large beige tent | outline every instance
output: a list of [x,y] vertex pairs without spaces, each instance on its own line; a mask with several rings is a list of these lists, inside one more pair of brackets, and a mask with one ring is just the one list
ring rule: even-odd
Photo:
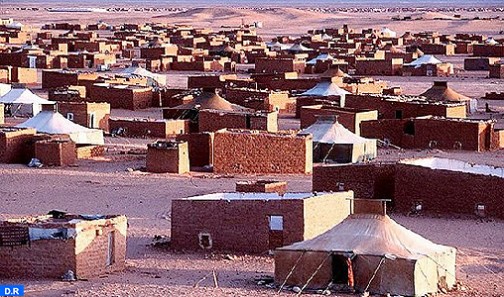
[[351,285],[359,292],[367,291],[373,294],[388,294],[411,296],[422,296],[428,293],[437,292],[439,287],[452,288],[455,284],[455,262],[456,252],[455,248],[436,244],[411,231],[400,225],[386,215],[374,214],[353,214],[328,231],[310,240],[299,242],[275,250],[275,281],[280,284],[295,285],[305,288],[326,288],[331,284]]
[[314,162],[323,162],[330,161],[338,163],[356,163],[376,158],[377,154],[377,146],[376,139],[367,139],[359,136],[351,132],[338,122],[336,116],[319,116],[316,122],[312,125],[300,131],[299,134],[313,134],[313,156]]
[[456,91],[450,87],[448,85],[447,81],[435,81],[432,87],[427,90],[418,96],[423,96],[430,100],[437,101],[445,101],[454,102],[465,103],[467,107],[467,111],[471,113],[476,111],[477,107],[477,100],[471,98],[461,94]]

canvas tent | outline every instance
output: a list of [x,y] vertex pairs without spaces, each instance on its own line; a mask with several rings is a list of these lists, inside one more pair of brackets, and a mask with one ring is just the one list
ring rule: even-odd
[[367,139],[359,136],[351,132],[338,122],[336,116],[319,116],[317,120],[314,124],[299,132],[299,134],[312,134],[313,138],[313,156],[314,162],[325,162],[330,161],[338,163],[356,163],[376,158],[377,154],[377,145],[375,139]]
[[51,111],[42,111],[34,117],[16,126],[20,128],[35,128],[39,133],[56,134],[68,134],[72,141],[79,145],[104,145],[103,130],[91,129],[79,125],[72,122],[59,113]]
[[457,92],[448,86],[448,83],[445,81],[435,81],[432,87],[427,90],[418,96],[425,96],[428,100],[439,101],[444,101],[465,103],[467,106],[467,111],[470,113],[477,111],[477,100],[468,97]]
[[54,104],[54,102],[48,100],[38,96],[28,89],[20,88],[13,88],[8,92],[0,98],[0,103],[7,104],[11,105],[11,110],[13,115],[36,115],[42,110],[41,105],[46,104]]
[[425,64],[441,64],[442,62],[434,56],[432,55],[424,55],[420,57],[405,66],[411,66],[417,68],[418,68]]
[[386,215],[363,213],[351,215],[339,224],[315,238],[279,248],[275,252],[275,281],[280,284],[293,285],[309,288],[327,288],[330,284],[339,285],[349,285],[360,292],[368,291],[372,294],[388,294],[410,296],[422,296],[429,293],[436,293],[439,287],[451,288],[455,283],[455,262],[456,252],[455,248],[436,244],[411,231],[400,225]]
[[157,74],[151,72],[141,67],[136,66],[133,66],[126,68],[118,75],[121,76],[140,76],[145,77],[151,79],[161,86],[165,86],[166,84],[166,77],[165,75]]
[[333,58],[330,54],[325,53],[321,53],[316,57],[306,62],[307,65],[314,65],[318,62],[316,61],[323,61],[334,60],[334,56]]

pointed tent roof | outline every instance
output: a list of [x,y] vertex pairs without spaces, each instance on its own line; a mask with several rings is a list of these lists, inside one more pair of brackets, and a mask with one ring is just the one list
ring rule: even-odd
[[42,133],[53,134],[68,134],[73,141],[77,144],[83,144],[102,145],[104,144],[103,131],[95,129],[90,129],[74,123],[66,118],[58,112],[48,111],[42,111],[34,117],[16,126],[22,128],[33,128]]
[[416,68],[417,68],[424,64],[439,64],[443,62],[441,61],[432,55],[424,55],[420,57],[408,64],[409,66],[413,66]]
[[10,84],[8,84],[0,83],[0,97],[5,95],[9,92],[10,92],[12,88]]
[[201,95],[197,96],[192,102],[174,107],[173,109],[195,109],[202,110],[207,109],[229,111],[249,111],[250,109],[241,106],[230,102],[220,96],[214,92],[204,91]]
[[499,44],[493,37],[489,37],[489,38],[485,40],[485,44],[490,45],[495,45]]
[[0,103],[13,104],[54,104],[55,102],[48,100],[38,96],[28,89],[21,89],[23,88],[17,89],[11,89],[11,90],[0,98]]
[[279,250],[327,251],[328,252],[353,253],[359,255],[371,255],[378,256],[393,255],[399,258],[415,260],[425,256],[448,251],[454,248],[447,246],[436,244],[404,227],[399,224],[386,215],[368,214],[353,214],[348,217],[339,224],[322,234],[312,239],[292,244],[278,249]]
[[424,96],[431,100],[440,101],[451,101],[460,102],[472,100],[472,99],[464,95],[460,94],[448,86],[447,81],[436,81],[431,88],[419,95]]
[[396,37],[397,33],[394,31],[393,31],[387,27],[383,27],[385,28],[382,28],[381,33],[383,36],[393,37]]
[[307,47],[300,43],[296,43],[298,44],[295,44],[289,48],[289,51],[297,52],[308,51],[313,51],[313,49]]
[[306,62],[307,65],[315,65],[319,60],[321,61],[334,60],[334,57],[327,53],[321,53],[316,57]]
[[359,136],[346,129],[343,125],[339,124],[333,115],[328,117],[319,117],[315,123],[299,132],[302,135],[309,134],[313,134],[313,142],[318,143],[341,144],[363,143],[369,140]]
[[166,78],[165,76],[156,74],[151,72],[144,68],[137,66],[131,66],[129,67],[124,69],[120,74],[121,75],[129,76],[134,75],[150,78],[155,81],[161,85],[166,85]]
[[321,74],[321,78],[325,78],[340,77],[349,77],[351,76],[344,72],[338,67],[331,67]]
[[324,81],[321,81],[316,85],[312,88],[302,93],[301,92],[301,96],[339,96],[343,95],[350,94],[349,92],[341,88],[335,83],[328,81],[322,80]]

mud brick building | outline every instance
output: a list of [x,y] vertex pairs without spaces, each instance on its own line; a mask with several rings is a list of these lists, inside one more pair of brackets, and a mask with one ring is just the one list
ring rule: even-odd
[[276,90],[289,91],[294,89],[301,90],[307,90],[314,87],[319,81],[318,79],[308,78],[299,78],[297,72],[288,72],[284,73],[254,73],[250,75],[256,82],[259,88],[264,89]]
[[422,211],[433,213],[457,213],[472,214],[476,212],[480,215],[486,215],[500,218],[504,218],[504,205],[501,200],[504,195],[504,182],[503,169],[498,167],[468,163],[458,160],[439,158],[427,158],[421,159],[403,160],[397,164],[395,178],[395,206],[397,210],[407,212],[420,203]]
[[406,65],[402,68],[402,76],[430,76],[437,77],[450,76],[454,72],[453,68],[453,64],[449,63],[441,63],[437,64],[423,64],[418,67]]
[[148,145],[146,164],[146,169],[148,172],[159,173],[175,173],[179,174],[188,173],[190,170],[188,144],[184,141],[159,141]]
[[360,125],[362,121],[376,120],[378,117],[378,112],[375,110],[365,110],[348,108],[344,108],[328,105],[315,105],[311,106],[305,106],[301,108],[300,116],[301,126],[301,130],[313,124],[317,121],[317,117],[327,115],[332,115],[337,116],[338,122],[355,134],[360,135]]
[[495,63],[497,64],[493,64],[489,65],[489,77],[492,78],[504,78],[504,64],[502,63]]
[[304,174],[311,173],[312,169],[312,164],[313,144],[311,135],[307,135],[299,136],[292,133],[285,132],[279,133],[271,133],[251,130],[247,131],[241,130],[222,130],[215,133],[214,140],[214,173],[223,174],[231,174],[235,173],[248,174],[270,173],[287,174],[291,173]]
[[355,74],[360,75],[385,75],[390,76],[397,75],[401,75],[401,71],[403,66],[403,62],[402,58],[394,58],[389,60],[381,59],[357,59],[355,62]]
[[189,132],[189,120],[159,120],[141,119],[109,118],[109,127],[110,131],[116,131],[120,128],[124,129],[123,135],[127,137],[138,137],[161,138],[166,139],[170,136],[187,133]]
[[212,165],[214,157],[213,152],[214,132],[203,132],[201,133],[194,133],[177,135],[176,138],[177,141],[186,141],[188,145],[190,164],[191,167],[202,167]]
[[301,109],[305,106],[324,105],[337,107],[341,107],[345,105],[345,102],[342,96],[334,95],[328,96],[302,96],[296,97],[296,111],[295,116],[300,119],[301,113]]
[[237,112],[213,110],[201,110],[198,115],[199,132],[214,132],[225,128],[236,129],[244,129],[261,130],[271,132],[278,132],[278,112],[257,112],[253,113],[249,112]]
[[4,81],[6,83],[16,83],[29,84],[33,84],[37,83],[37,69],[33,68],[16,67],[10,66],[0,66],[0,70],[6,70],[6,77]]
[[504,57],[504,45],[498,45],[478,44],[474,44],[473,47],[473,54],[474,56],[487,57]]
[[39,159],[43,165],[54,166],[64,166],[71,165],[75,163],[77,159],[76,146],[74,142],[69,139],[52,139],[48,140],[35,141],[35,158]]
[[436,43],[424,43],[420,45],[420,50],[425,54],[429,54],[448,55],[454,55],[455,53],[455,44],[449,43],[450,44]]
[[31,149],[31,142],[36,132],[36,129],[30,129],[7,127],[0,127],[0,163],[27,163],[31,157],[30,153]]
[[148,108],[152,105],[153,91],[152,87],[119,84],[103,83],[94,83],[89,89],[88,97],[91,102],[105,102],[110,104],[111,108],[119,108],[133,110]]
[[231,102],[236,104],[257,110],[276,111],[284,111],[289,108],[286,106],[294,101],[290,99],[288,92],[282,91],[278,92],[269,90],[262,90],[247,88],[226,88],[226,99]]
[[49,89],[67,86],[73,86],[82,85],[84,81],[94,81],[98,79],[99,75],[98,73],[90,72],[75,71],[59,70],[42,70],[42,88]]
[[89,216],[69,215],[59,214],[0,221],[0,266],[10,268],[0,270],[0,278],[47,279],[60,279],[69,270],[73,271],[77,279],[85,279],[102,275],[111,272],[124,270],[125,266],[127,221],[126,216]]
[[490,64],[491,66],[500,60],[500,58],[492,57],[470,57],[464,59],[464,70],[471,71],[486,70],[487,72],[490,68]]
[[[317,166],[313,168],[312,190],[317,192],[324,191],[353,190],[355,198],[359,198],[366,199],[370,198],[381,199],[391,199],[394,197],[395,185],[395,163],[383,163],[373,162],[371,163],[360,163],[348,165],[331,165]],[[392,207],[394,201],[388,206]]]
[[287,192],[287,182],[283,181],[269,180],[258,180],[256,181],[240,181],[236,182],[236,192],[241,192],[264,193],[278,193],[280,196]]
[[307,63],[303,60],[299,60],[295,58],[281,57],[259,57],[255,59],[255,73],[280,73],[291,72],[304,73],[305,68]]
[[109,130],[110,104],[106,103],[82,102],[63,102],[61,101],[57,103],[57,109],[59,113],[60,113],[68,119],[84,127],[100,129],[108,132]]
[[500,144],[501,132],[494,129],[495,122],[491,121],[463,120],[459,119],[450,119],[434,117],[423,117],[400,120],[388,119],[366,121],[361,123],[361,133],[362,137],[381,139],[398,146],[402,148],[415,149],[430,149],[455,150],[470,150],[479,152],[500,149]]
[[378,112],[378,119],[399,119],[424,116],[430,115],[451,118],[466,118],[466,107],[465,103],[444,102],[436,102],[413,96],[392,96],[370,95],[352,95],[350,94],[345,96],[345,107],[351,108],[377,110]]
[[172,200],[172,236],[171,241],[172,247],[176,249],[199,250],[212,250],[253,253],[257,254],[264,253],[282,246],[312,238],[326,231],[346,218],[352,211],[353,192],[325,193],[286,193],[282,195],[275,193],[219,193]]

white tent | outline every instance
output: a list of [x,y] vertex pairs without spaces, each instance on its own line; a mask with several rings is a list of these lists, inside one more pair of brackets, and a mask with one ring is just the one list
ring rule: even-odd
[[140,76],[150,78],[155,81],[160,85],[162,86],[166,85],[166,76],[164,75],[156,74],[149,71],[141,67],[133,66],[132,66],[123,70],[120,74],[120,75],[125,76]]
[[340,96],[340,106],[344,107],[345,103],[345,95],[351,93],[341,88],[335,83],[327,79],[321,81],[316,85],[312,88],[300,94],[300,96]]
[[74,123],[64,117],[64,116],[57,112],[49,111],[42,111],[37,115],[18,125],[16,127],[25,128],[33,128],[42,133],[53,134],[68,134],[73,141],[77,144],[94,145],[104,145],[103,130],[90,129]]
[[303,45],[298,43],[299,44],[295,44],[289,48],[289,51],[294,52],[303,52],[312,51],[314,50]]
[[5,95],[9,92],[10,92],[12,88],[10,84],[8,84],[0,83],[0,97]]
[[15,21],[11,23],[5,25],[6,28],[15,29],[21,30],[23,28],[23,24],[19,22]]
[[[0,103],[8,104],[12,104],[12,112],[15,114],[29,114],[34,116],[38,114],[41,110],[41,105],[46,104],[54,104],[55,102],[40,97],[32,92],[28,89],[24,89],[20,88],[18,89],[14,88],[16,89],[12,89],[0,98]],[[27,109],[23,108],[25,104],[29,108]],[[7,89],[7,87],[4,88]]]
[[282,50],[286,50],[290,48],[293,45],[291,44],[284,44],[277,41],[273,42],[266,43],[267,47],[272,50],[278,51]]
[[441,61],[432,55],[424,55],[422,56],[408,64],[406,65],[409,66],[413,66],[416,68],[418,68],[425,64],[439,64],[443,62]]
[[354,163],[376,158],[377,154],[377,145],[375,139],[367,139],[359,136],[353,133],[337,122],[336,117],[332,116],[320,116],[314,124],[300,131],[299,134],[305,135],[310,134],[313,136],[314,150],[313,156],[315,161],[320,161],[331,160],[340,163]]
[[394,31],[393,31],[387,27],[384,27],[381,31],[382,36],[384,37],[388,37],[395,38],[397,35],[398,34]]
[[492,37],[489,37],[489,38],[485,40],[485,44],[490,45],[496,45],[500,44]]
[[326,53],[321,53],[323,54],[320,54],[316,57],[306,62],[307,65],[314,65],[318,62],[316,61],[321,61],[334,60],[334,58],[330,55]]

